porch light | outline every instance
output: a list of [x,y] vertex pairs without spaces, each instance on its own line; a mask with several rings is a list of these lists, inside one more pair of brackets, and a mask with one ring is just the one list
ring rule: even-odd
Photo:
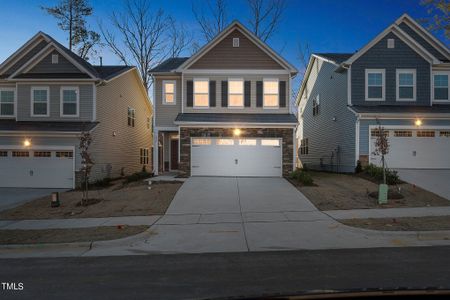
[[241,134],[241,130],[237,128],[236,130],[235,128],[233,132],[234,136],[240,136]]
[[25,139],[23,143],[24,147],[27,147],[31,146],[31,141],[29,139]]
[[415,125],[419,127],[420,126],[422,125],[422,120],[420,119],[416,119],[415,121]]

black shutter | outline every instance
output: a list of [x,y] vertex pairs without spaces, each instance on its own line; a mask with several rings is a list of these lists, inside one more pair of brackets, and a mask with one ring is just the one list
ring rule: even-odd
[[192,107],[193,105],[193,82],[192,80],[188,80],[187,83],[187,104],[186,102],[187,107]]
[[279,84],[279,106],[282,107],[286,107],[286,81],[280,81]]
[[251,81],[245,81],[244,86],[244,106],[246,107],[250,107],[251,105]]
[[209,84],[209,106],[211,107],[215,107],[216,105],[216,81],[210,81]]
[[257,107],[262,107],[263,105],[263,82],[261,81],[257,81],[256,84],[256,93],[257,103]]
[[227,107],[228,105],[228,81],[222,81],[222,89],[221,93],[222,97],[222,107]]

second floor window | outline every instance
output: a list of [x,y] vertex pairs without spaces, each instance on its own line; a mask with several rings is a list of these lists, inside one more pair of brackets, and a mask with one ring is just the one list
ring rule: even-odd
[[194,107],[202,107],[206,108],[209,107],[209,80],[205,79],[195,79],[194,82],[193,88],[194,96],[193,103]]
[[0,89],[0,117],[10,116],[14,116],[14,109],[14,89]]
[[385,69],[366,69],[366,100],[375,100],[384,101],[385,97]]
[[133,127],[135,127],[135,109],[129,107],[128,110],[128,126]]
[[319,114],[320,112],[320,104],[319,95],[317,95],[313,100],[313,106],[312,104],[313,112],[313,116],[315,116]]
[[449,77],[448,73],[435,73],[433,76],[433,86],[434,84],[433,91],[434,96],[433,99],[435,101],[449,101]]
[[244,83],[242,79],[231,79],[228,81],[229,91],[229,97],[228,106],[231,107],[243,107],[244,105]]
[[265,79],[263,83],[263,107],[268,108],[277,108],[279,105],[279,84],[278,80],[274,79]]
[[414,70],[398,70],[396,71],[397,83],[397,100],[401,101],[404,100],[415,100],[416,96],[416,71]]
[[163,104],[174,104],[176,103],[175,96],[176,82],[174,81],[163,81]]
[[49,116],[49,88],[47,87],[32,87],[31,92],[32,101],[31,114],[33,116]]
[[78,113],[79,99],[79,91],[77,87],[64,87],[62,88],[61,89],[61,116],[69,116],[74,117],[78,116],[79,112]]

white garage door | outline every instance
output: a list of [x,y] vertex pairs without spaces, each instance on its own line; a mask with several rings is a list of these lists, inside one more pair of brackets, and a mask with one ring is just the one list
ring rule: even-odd
[[74,172],[74,159],[72,150],[62,150],[6,149],[0,149],[0,187],[15,187],[38,188],[73,188]]
[[269,177],[282,177],[282,143],[281,139],[273,138],[247,138],[243,139],[221,138],[192,138],[191,143],[191,174],[194,176],[246,176]]
[[[406,129],[396,129],[394,130],[387,130],[389,144],[390,146],[388,155],[386,157],[387,166],[390,168],[433,169],[446,169],[450,168],[450,129],[422,129],[418,130]],[[379,132],[375,129],[371,129],[371,136],[370,161],[375,164],[381,165],[381,157],[373,154],[375,147],[376,136]]]

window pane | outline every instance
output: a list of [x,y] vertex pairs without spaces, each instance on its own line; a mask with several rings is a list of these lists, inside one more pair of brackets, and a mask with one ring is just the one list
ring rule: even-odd
[[239,141],[239,145],[251,146],[255,146],[256,144],[256,139],[240,139]]
[[413,81],[413,74],[411,73],[400,73],[399,76],[399,85],[402,86],[413,86],[414,82]]
[[234,145],[234,140],[230,139],[218,139],[216,142],[217,145]]
[[435,88],[434,91],[434,99],[439,100],[448,100],[448,88]]
[[211,139],[194,138],[192,141],[192,144],[195,145],[210,145],[211,143]]
[[169,103],[173,103],[174,101],[174,94],[167,94],[166,92],[165,97],[165,102]]
[[434,75],[434,86],[437,87],[448,87],[448,75]]
[[33,100],[36,102],[43,102],[47,101],[47,90],[33,90]]
[[264,95],[264,106],[271,107],[277,107],[278,105],[278,95]]
[[399,87],[399,98],[404,99],[412,99],[413,97],[413,87]]
[[207,107],[209,103],[208,94],[195,94],[194,97],[194,106]]
[[382,89],[381,85],[380,87],[369,86],[368,89],[368,98],[382,98]]
[[229,83],[229,93],[232,94],[243,94],[243,81],[241,80],[230,80]]
[[277,139],[265,139],[261,140],[261,145],[264,146],[278,146],[280,145],[280,141]]
[[63,115],[76,115],[77,113],[77,107],[76,103],[64,103],[63,106]]
[[63,90],[63,102],[76,102],[77,100],[77,91],[75,90]]
[[34,109],[33,114],[36,115],[46,115],[47,113],[47,103],[43,103],[39,102],[38,103],[34,103],[33,107]]
[[243,95],[229,95],[229,106],[243,106]]
[[208,81],[204,80],[206,81],[194,81],[194,93],[208,93]]
[[165,83],[165,93],[174,93],[174,83]]
[[278,81],[264,81],[264,94],[278,94]]
[[1,91],[0,94],[0,102],[3,103],[13,103],[14,101],[14,92],[12,91]]
[[5,116],[9,116],[14,115],[14,104],[8,104],[10,103],[5,104],[1,103],[3,104],[0,104],[0,115]]
[[381,86],[382,84],[382,73],[369,73],[368,76],[368,85],[371,86]]

